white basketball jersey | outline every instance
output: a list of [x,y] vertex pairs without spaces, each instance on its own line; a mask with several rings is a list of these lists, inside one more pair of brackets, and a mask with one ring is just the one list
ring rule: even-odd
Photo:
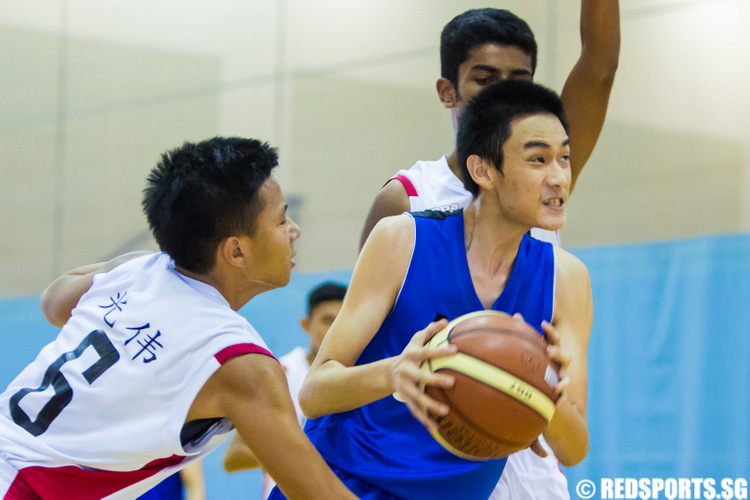
[[567,480],[560,467],[559,462],[543,436],[539,436],[539,441],[549,455],[545,458],[540,457],[528,448],[510,455],[500,479],[488,500],[570,500]]
[[[419,161],[408,170],[400,170],[390,179],[400,181],[406,190],[410,201],[410,211],[436,210],[445,211],[457,210],[466,207],[472,199],[472,195],[465,189],[461,180],[452,173],[447,161],[447,157],[443,156],[438,161]],[[539,240],[549,242],[560,247],[560,236],[559,231],[551,231],[538,228],[531,228],[531,236]]]
[[[540,441],[548,452],[548,458],[541,458],[529,449],[512,454],[508,459],[500,480],[489,500],[566,500],[570,498],[567,487],[567,481],[553,452],[541,436]],[[391,180],[397,180],[402,183],[409,196],[411,211],[435,210],[450,211],[466,207],[472,199],[472,195],[465,189],[461,180],[452,173],[447,161],[447,157],[443,156],[438,161],[419,161],[408,170],[399,170]],[[530,235],[536,239],[549,242],[556,246],[560,246],[560,238],[559,231],[551,231],[532,227]]]
[[[284,369],[287,379],[291,397],[295,408],[298,420],[301,426],[304,426],[306,418],[299,405],[299,393],[306,376],[309,371],[309,365],[307,360],[308,350],[299,346],[278,359]],[[262,499],[267,499],[275,484],[272,478],[264,470],[263,474],[262,493]]]
[[184,425],[191,403],[210,376],[232,355],[248,353],[271,355],[261,337],[244,318],[234,311],[217,289],[179,274],[167,254],[155,254],[134,259],[105,274],[97,274],[89,291],[81,299],[55,341],[44,347],[34,362],[27,366],[0,396],[0,497],[25,498],[34,493],[42,498],[64,498],[71,500],[110,498],[134,498],[192,461],[201,458],[221,443],[233,426],[227,419],[209,419]]

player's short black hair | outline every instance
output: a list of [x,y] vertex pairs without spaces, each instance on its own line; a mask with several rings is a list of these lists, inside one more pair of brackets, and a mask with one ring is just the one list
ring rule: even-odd
[[461,171],[465,188],[475,196],[479,193],[479,187],[470,176],[466,163],[467,159],[470,155],[476,155],[491,162],[498,171],[502,172],[504,154],[503,147],[511,134],[512,120],[538,114],[552,114],[558,118],[567,133],[569,129],[561,99],[554,91],[530,81],[516,80],[505,80],[497,83],[481,91],[469,104],[460,117],[456,144],[458,161]]
[[334,300],[343,301],[347,288],[347,287],[341,284],[333,282],[326,282],[317,286],[309,292],[307,299],[307,315],[309,316],[318,305],[324,302]]
[[258,191],[278,163],[278,156],[275,149],[260,140],[235,137],[215,137],[198,143],[186,142],[181,146],[166,152],[149,174],[143,194],[142,206],[153,235],[161,250],[169,254],[177,265],[194,272],[206,273],[214,266],[217,248],[220,242],[230,236],[243,234],[252,235],[257,217],[264,207]]
[[441,76],[449,80],[457,88],[459,66],[468,59],[470,51],[477,47],[489,43],[505,46],[516,46],[531,57],[532,69],[532,76],[535,71],[537,63],[537,45],[533,32],[525,21],[508,10],[491,8],[470,9],[454,18],[442,29],[440,46]]

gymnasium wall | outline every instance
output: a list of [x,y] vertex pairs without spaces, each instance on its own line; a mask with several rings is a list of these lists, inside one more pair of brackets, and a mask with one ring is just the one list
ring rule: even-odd
[[[296,273],[289,287],[258,297],[244,310],[278,353],[305,341],[297,326],[307,288],[329,275],[346,279],[354,263],[361,226],[375,192],[397,169],[450,152],[453,136],[449,113],[440,106],[433,84],[439,75],[438,44],[441,27],[460,11],[487,5],[510,9],[528,21],[539,43],[539,66],[534,79],[559,91],[579,54],[579,0],[182,0],[177,8],[172,0],[5,0],[0,3],[0,329],[0,387],[56,332],[38,314],[38,294],[54,277],[72,268],[134,249],[155,249],[138,204],[145,176],[163,151],[184,142],[222,134],[263,138],[280,147],[279,181],[290,202],[290,213],[301,226]],[[632,475],[639,477],[749,474],[748,397],[748,264],[750,224],[750,66],[744,63],[750,43],[750,3],[745,0],[620,0],[622,24],[620,63],[603,132],[570,201],[562,244],[588,263],[594,288],[595,320],[590,349],[590,404],[591,454],[581,465],[567,472],[573,486],[580,479]],[[206,462],[211,498],[251,498],[260,488],[256,472],[224,476],[216,454]]]
[[[750,234],[705,237],[659,243],[581,248],[573,252],[590,268],[595,312],[589,351],[589,384],[588,419],[591,446],[588,456],[580,465],[566,470],[573,499],[579,498],[574,489],[579,480],[588,479],[598,484],[602,478],[715,478],[718,485],[722,478],[750,477],[750,375],[748,326],[750,322]],[[256,327],[274,352],[280,355],[307,342],[296,321],[303,315],[306,292],[322,280],[332,279],[347,283],[351,273],[347,270],[327,273],[296,273],[288,286],[256,297],[241,311]],[[55,335],[56,329],[46,324],[38,310],[38,296],[0,300],[0,341],[3,363],[0,367],[0,386],[4,386]],[[259,499],[260,474],[256,471],[227,474],[221,468],[222,448],[204,460],[209,499]]]
[[[580,53],[579,0],[213,0],[182,0],[177,9],[171,0],[3,0],[0,9],[0,298],[38,294],[49,281],[66,270],[132,249],[154,248],[138,203],[145,175],[162,152],[187,140],[234,134],[265,139],[280,147],[281,165],[276,173],[302,228],[297,268],[306,272],[353,267],[362,221],[379,186],[398,169],[451,152],[453,136],[450,113],[442,108],[435,91],[440,30],[453,16],[469,8],[489,5],[510,9],[528,21],[540,44],[536,80],[559,91]],[[571,200],[565,247],[612,245],[750,231],[750,96],[745,89],[750,69],[744,62],[750,42],[750,4],[745,0],[621,0],[622,44],[620,63],[604,130]]]

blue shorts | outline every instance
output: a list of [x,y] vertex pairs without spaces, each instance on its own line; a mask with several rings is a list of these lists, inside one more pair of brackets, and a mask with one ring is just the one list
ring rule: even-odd
[[[328,464],[331,469],[350,490],[353,493],[362,500],[400,500],[399,498],[387,492],[376,486],[346,472],[334,466]],[[279,489],[277,485],[269,495],[268,500],[287,500],[284,495]]]

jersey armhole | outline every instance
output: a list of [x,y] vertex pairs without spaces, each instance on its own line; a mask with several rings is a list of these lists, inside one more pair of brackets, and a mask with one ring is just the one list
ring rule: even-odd
[[403,186],[405,188],[406,192],[409,197],[414,197],[418,196],[417,191],[412,182],[404,175],[398,174],[389,179],[383,186],[387,185],[390,181],[396,180],[400,182]]
[[256,344],[248,343],[244,343],[242,344],[237,344],[226,347],[214,355],[215,359],[222,365],[230,358],[237,355],[253,353],[263,354],[275,359],[276,359],[270,351]]

